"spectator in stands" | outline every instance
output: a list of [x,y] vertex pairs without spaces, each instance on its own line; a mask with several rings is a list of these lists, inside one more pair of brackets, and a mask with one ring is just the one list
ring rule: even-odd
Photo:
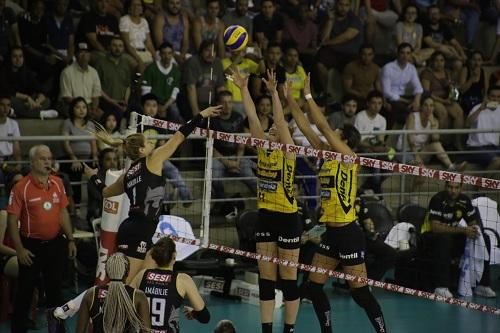
[[402,43],[407,43],[411,45],[413,49],[413,60],[416,65],[421,65],[428,60],[434,51],[432,48],[422,48],[423,34],[423,30],[422,25],[418,21],[418,16],[419,12],[418,7],[410,2],[404,8],[400,19],[396,26],[396,32],[395,37],[396,41],[396,45],[400,45]]
[[471,56],[468,62],[468,66],[465,66],[461,69],[458,82],[459,88],[461,95],[461,105],[465,113],[468,114],[474,106],[480,103],[484,100],[485,95],[488,90],[489,82],[483,67],[484,59],[483,54],[479,51],[474,51]]
[[6,6],[6,0],[0,0],[0,64],[8,60],[9,56],[10,47],[12,46],[14,40],[14,45],[20,45],[19,34],[17,19],[16,15],[12,9]]
[[[177,167],[170,161],[166,160],[163,165],[162,175],[170,180],[171,183],[174,188],[178,189],[181,200],[185,201],[183,205],[187,207],[191,205],[192,196]],[[144,115],[155,118],[158,114],[159,106],[158,98],[152,93],[148,93],[141,97],[141,104]],[[167,130],[166,129],[150,126],[145,126],[143,127],[139,125],[138,128],[139,133],[143,128],[143,133],[146,137],[158,135],[167,135]],[[166,140],[160,139],[148,138],[148,140],[155,148],[165,144]],[[168,202],[173,200],[173,193],[165,193],[165,198]]]
[[[90,224],[95,218],[101,217],[102,213],[103,198],[101,192],[95,185],[93,182],[88,182],[87,187],[88,192],[87,213],[87,220]],[[105,184],[106,174],[108,170],[117,170],[118,166],[118,157],[114,148],[105,148],[99,152],[98,159],[99,166],[97,176]]]
[[[268,95],[263,95],[256,98],[255,103],[257,115],[261,124],[263,131],[266,132],[270,129],[274,122],[271,114],[272,112],[272,98]],[[250,133],[249,128],[248,116],[243,120],[243,127],[246,133]],[[256,152],[255,148],[252,150]]]
[[[432,262],[432,281],[435,288],[434,294],[445,297],[454,297],[449,289],[451,285],[451,277],[450,268],[452,259],[459,257],[464,253],[465,243],[466,238],[474,239],[478,237],[477,220],[476,212],[469,197],[462,193],[462,183],[446,182],[445,191],[440,191],[432,197],[429,203],[429,210],[424,223],[421,228],[424,250],[429,254],[429,258]],[[496,293],[490,288],[490,263],[485,261],[483,274],[478,286],[474,290],[475,295],[483,297],[496,297]],[[467,226],[463,227],[458,225],[462,219],[466,222]]]
[[301,1],[298,6],[297,11],[294,12],[293,16],[284,18],[283,41],[296,45],[303,67],[307,69],[308,72],[312,71],[315,60],[315,56],[317,51],[318,31],[317,25],[309,18],[311,10],[307,2]]
[[93,53],[93,58],[95,59],[105,54],[109,47],[112,37],[119,34],[119,26],[118,19],[112,15],[108,13],[108,6],[109,2],[106,0],[91,0],[91,11],[84,14],[81,19],[77,28],[76,37],[76,43],[87,43]]
[[11,329],[13,333],[26,332],[28,324],[28,313],[36,281],[42,274],[46,298],[46,304],[48,308],[57,306],[61,303],[62,278],[67,256],[72,259],[77,255],[69,215],[67,209],[68,202],[61,179],[51,175],[52,154],[49,148],[43,145],[31,147],[29,153],[32,171],[15,185],[11,193],[11,200],[7,208],[8,216],[8,228],[10,232],[10,236],[17,254],[19,265],[19,272],[18,283],[23,288],[18,288],[12,320]]
[[[361,8],[359,8],[359,16],[365,21],[366,27],[366,32],[365,41],[371,43],[375,42],[375,36],[377,24],[387,31],[393,30],[398,19],[398,13],[401,13],[401,0],[390,1],[388,0],[365,0],[362,4]],[[392,2],[397,13],[390,8],[391,2]],[[358,6],[361,5],[359,1]]]
[[[21,161],[21,150],[19,141],[0,141],[0,163],[2,164],[0,168],[0,184],[6,184],[13,174],[21,171],[21,164],[18,163]],[[20,137],[21,135],[17,121],[8,117],[11,110],[11,103],[9,97],[6,95],[0,95],[0,136],[11,137]],[[16,161],[16,164],[7,164],[8,161]]]
[[153,33],[156,46],[159,47],[162,43],[167,42],[172,44],[176,55],[176,59],[179,64],[183,64],[190,47],[190,30],[191,28],[189,20],[186,14],[182,12],[182,5],[180,0],[166,0],[163,10],[155,16],[153,27]]
[[97,71],[93,67],[89,66],[90,55],[87,43],[78,43],[76,49],[76,60],[70,65],[65,68],[61,74],[60,85],[60,94],[61,104],[59,109],[66,117],[69,113],[68,108],[73,99],[82,96],[90,109],[89,113],[93,119],[98,119],[101,112],[99,109],[99,99],[102,93],[101,84]]
[[[126,111],[129,97],[134,69],[132,65],[124,56],[124,43],[120,36],[116,35],[111,40],[108,53],[104,56],[97,59],[95,65],[101,83],[102,93],[99,105],[104,112],[114,112],[118,119],[121,119]],[[97,113],[97,119],[102,118],[102,113]]]
[[[444,129],[449,128],[449,118],[451,118],[452,124],[452,128],[457,129],[462,129],[464,125],[464,113],[453,94],[454,87],[451,73],[445,67],[445,57],[443,53],[439,51],[435,51],[430,59],[430,67],[424,70],[421,74],[421,81],[424,90],[430,93],[434,101],[434,112],[439,124],[439,128]],[[457,150],[463,150],[462,135],[455,135],[454,145]]]
[[128,14],[121,17],[119,23],[119,28],[121,36],[124,42],[127,53],[137,62],[139,71],[143,72],[147,65],[154,61],[155,57],[155,49],[151,37],[149,25],[147,21],[143,16],[143,2],[140,0],[132,0],[127,2],[128,8],[125,9]]
[[198,16],[193,23],[193,34],[194,48],[198,49],[203,40],[210,40],[215,42],[216,52],[219,57],[224,57],[225,53],[225,48],[223,39],[224,23],[219,17],[222,10],[220,0],[207,0],[206,5],[206,14]]
[[342,110],[333,113],[329,115],[327,119],[330,127],[335,130],[343,128],[347,124],[354,126],[355,116],[358,110],[358,104],[356,96],[348,94],[345,94],[342,101]]
[[[75,141],[65,140],[63,144],[65,159],[72,161],[67,163],[62,163],[61,170],[69,175],[71,182],[81,182],[83,173],[83,167],[82,160],[87,160],[98,161],[98,153],[96,140],[83,140]],[[77,97],[71,102],[69,110],[69,119],[66,119],[62,125],[61,135],[66,136],[87,136],[91,133],[95,132],[95,126],[89,119],[88,105],[83,97]],[[81,202],[81,185],[76,183],[73,187],[75,205]]]
[[357,97],[359,105],[365,105],[365,100],[370,92],[374,90],[382,91],[380,80],[380,67],[376,64],[373,61],[375,54],[373,45],[369,44],[363,44],[359,50],[359,57],[346,65],[344,69],[342,77],[344,90],[346,93]]
[[[244,154],[244,145],[219,140],[215,140],[214,145],[213,174],[213,197],[217,199],[225,198],[224,187],[222,178],[227,176],[250,177],[250,179],[242,180],[254,196],[256,193],[256,180],[252,168],[252,162],[246,158],[242,158]],[[243,118],[241,114],[233,111],[232,104],[232,94],[228,91],[220,91],[217,96],[217,104],[223,106],[223,110],[219,117],[211,120],[210,127],[213,130],[229,133],[243,133]],[[217,205],[218,207],[224,205]]]
[[22,118],[55,118],[58,114],[55,110],[47,111],[41,111],[46,109],[50,106],[50,101],[41,91],[40,85],[35,73],[26,66],[23,49],[19,47],[15,47],[11,49],[10,61],[0,72],[0,90],[5,93],[11,96],[11,100],[12,106],[17,117]]
[[[1,209],[0,212],[0,275],[3,275],[9,278],[16,279],[18,276],[19,267],[17,255],[14,245],[7,230],[8,225],[7,220],[8,215],[6,210]],[[13,176],[11,181],[7,184],[7,193],[10,193],[12,189],[17,182],[23,178],[22,173],[18,173]],[[3,309],[4,311],[7,309]]]
[[441,15],[439,7],[436,4],[428,7],[427,13],[428,13],[429,20],[428,24],[424,25],[424,43],[426,47],[432,48],[436,51],[440,51],[449,59],[453,61],[453,67],[457,74],[465,62],[467,57],[461,45],[455,38],[450,28],[445,23],[441,22]]
[[[398,139],[397,146],[397,150],[405,152],[411,152],[405,157],[403,161],[422,166],[430,160],[433,155],[449,170],[454,171],[461,171],[465,166],[465,162],[458,165],[452,163],[441,143],[438,133],[413,133],[409,134],[401,134]],[[439,129],[439,124],[433,114],[434,108],[434,101],[430,94],[426,93],[422,97],[422,103],[418,112],[413,112],[408,115],[404,129],[420,131],[429,130],[435,130]],[[403,146],[403,135],[406,135],[406,147]],[[416,179],[419,177],[413,177]]]
[[[413,51],[411,45],[407,43],[403,43],[398,46],[397,53],[397,59],[388,63],[382,68],[381,81],[382,90],[384,95],[388,100],[392,108],[386,111],[384,115],[388,123],[387,129],[391,129],[395,122],[403,123],[408,115],[412,111],[418,111],[420,108],[420,101],[423,90],[417,71],[414,65],[410,63]],[[411,92],[408,94],[408,88],[411,88]]]
[[74,52],[74,47],[75,35],[72,15],[68,11],[68,0],[54,0],[53,10],[45,15],[44,19],[47,30],[48,38],[47,43],[48,47],[56,51],[56,55],[66,64],[70,64],[73,60]]
[[254,40],[260,48],[262,50],[266,50],[270,43],[281,43],[282,41],[284,24],[282,15],[276,11],[276,8],[274,0],[261,0],[260,13],[254,17],[253,24]]
[[248,13],[249,1],[247,0],[236,0],[234,9],[230,10],[227,10],[225,14],[222,19],[226,26],[235,25],[239,25],[245,28],[248,34],[249,40],[250,45],[253,39],[253,23],[252,19]]
[[479,24],[480,17],[481,15],[481,11],[477,0],[466,1],[462,1],[446,0],[443,3],[444,12],[455,24],[460,25],[464,24],[466,32],[465,37],[466,47],[470,49],[472,46],[473,41],[476,36],[476,31]]
[[45,7],[44,1],[39,0],[29,2],[28,11],[21,16],[18,21],[20,41],[25,53],[27,63],[33,71],[37,73],[38,79],[42,84],[42,90],[48,96],[54,88],[54,80],[56,76],[60,74],[64,66],[63,57],[59,52],[48,44],[48,28],[44,19]]
[[[381,92],[377,91],[371,91],[367,97],[367,109],[359,112],[355,117],[354,126],[361,132],[370,132],[385,131],[387,128],[386,118],[379,114],[383,105],[383,96]],[[361,152],[376,153],[387,153],[389,149],[386,144],[384,134],[362,134],[359,146]],[[379,174],[384,171],[383,170],[368,168],[368,172],[372,174],[367,179],[360,189],[361,191],[370,190],[377,194],[382,193],[381,185],[385,177]],[[385,159],[385,156],[375,156],[376,159]]]
[[157,96],[160,105],[158,112],[159,117],[165,119],[179,123],[183,123],[185,122],[176,103],[177,97],[180,91],[181,79],[181,73],[179,67],[173,60],[174,51],[172,45],[166,42],[159,46],[158,53],[159,59],[147,67],[144,73],[143,79],[150,88],[151,86],[151,92]]
[[214,332],[212,333],[236,333],[236,329],[233,323],[229,320],[220,320],[217,325],[214,329]]
[[[212,53],[213,42],[209,41],[203,41],[200,47],[198,54],[188,59],[184,67],[183,80],[186,85],[188,102],[192,116],[197,115],[200,111],[209,106],[209,96],[215,96],[216,92],[224,89],[224,73],[221,60]],[[214,72],[211,74],[211,69]]]
[[266,79],[267,78],[266,74],[268,70],[273,70],[276,74],[278,85],[277,89],[282,101],[284,101],[283,90],[283,86],[286,81],[286,76],[285,69],[281,66],[280,62],[282,58],[282,50],[280,44],[270,43],[265,51],[264,58],[264,69],[261,73],[260,77],[256,78],[251,81],[252,87],[252,96],[259,96],[268,94],[267,89],[263,83],[262,79]]
[[[498,56],[500,53],[500,16],[497,20],[496,33],[496,38],[494,46],[491,53],[490,58],[488,62],[492,64],[498,64]],[[500,7],[500,4],[497,5]],[[498,0],[497,3],[499,3]]]
[[303,101],[303,95],[302,91],[304,87],[304,83],[307,76],[304,69],[300,64],[299,55],[298,49],[294,45],[290,45],[286,47],[285,52],[283,59],[283,66],[285,70],[286,80],[291,82],[292,95],[299,105],[302,105]]
[[[476,163],[490,170],[500,170],[500,134],[498,133],[470,133],[466,144],[468,150],[478,152],[475,154],[468,154],[467,157],[470,162]],[[466,127],[476,129],[495,129],[500,128],[500,85],[489,87],[487,96],[484,101],[473,108],[466,120]]]
[[[225,75],[231,75],[233,70],[234,71],[238,70],[243,76],[255,75],[259,74],[260,67],[258,63],[245,56],[245,50],[238,51],[231,51],[230,58],[226,58],[222,59],[222,64],[224,71]],[[226,88],[232,95],[233,109],[243,115],[244,113],[241,93],[239,88],[230,80],[226,80]]]
[[320,33],[320,48],[317,55],[319,78],[323,91],[326,87],[328,79],[328,70],[333,67],[341,71],[344,67],[354,56],[363,42],[363,35],[362,24],[359,18],[350,10],[351,0],[337,0],[334,9],[328,9],[328,19]]

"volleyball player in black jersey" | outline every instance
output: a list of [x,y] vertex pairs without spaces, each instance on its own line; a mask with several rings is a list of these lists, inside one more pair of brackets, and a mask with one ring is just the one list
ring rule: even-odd
[[101,192],[104,198],[116,196],[125,192],[130,202],[129,215],[127,219],[121,223],[117,235],[117,249],[127,255],[130,261],[130,270],[127,284],[131,281],[139,271],[145,265],[144,260],[152,242],[152,237],[156,229],[164,195],[165,187],[165,181],[161,174],[164,161],[168,159],[185,139],[197,126],[201,126],[204,118],[218,116],[221,110],[220,106],[206,108],[184,125],[164,144],[156,149],[143,134],[131,134],[124,140],[112,138],[104,129],[96,131],[95,136],[102,141],[113,146],[124,144],[124,152],[133,162],[126,172],[111,185],[106,187],[97,176],[97,169],[92,169],[85,165],[85,173]]
[[[258,149],[257,175],[258,179],[258,200],[259,216],[256,228],[257,253],[267,256],[276,257],[294,262],[298,262],[302,224],[297,214],[298,209],[294,191],[295,163],[296,159],[295,154],[276,150]],[[275,300],[275,285],[278,277],[280,278],[285,304],[285,318],[284,333],[293,332],[299,305],[299,293],[297,285],[297,269],[264,261],[258,261],[259,271],[259,290],[262,333],[272,332],[272,325]],[[277,83],[275,73],[268,70],[268,80],[264,81],[268,90],[272,97],[274,125],[270,128],[267,138],[271,141],[286,144],[294,144],[284,117],[280,99],[276,87]],[[250,131],[253,138],[266,139],[266,136],[262,128],[247,86],[248,80],[235,71],[230,78],[240,88],[245,110],[248,116]]]
[[[341,262],[344,273],[363,277],[367,276],[364,258],[366,244],[363,232],[356,223],[355,198],[356,198],[358,165],[349,161],[323,160],[319,173],[321,192],[322,214],[319,221],[325,223],[327,228],[318,249],[313,258],[312,265],[334,270]],[[340,130],[336,131],[331,129],[326,119],[311,96],[310,85],[310,75],[305,82],[304,93],[305,99],[313,120],[325,138],[327,142],[323,142],[311,128],[310,124],[291,94],[290,82],[286,84],[287,98],[293,116],[299,128],[314,148],[335,151],[355,159],[356,155],[353,151],[360,140],[360,134],[354,126],[346,125]],[[332,333],[330,314],[331,308],[323,287],[328,277],[324,274],[311,272],[306,285],[323,333]],[[348,281],[352,297],[357,304],[364,309],[376,332],[381,333],[387,331],[381,309],[366,283],[355,281]]]
[[189,301],[192,308],[185,307],[185,313],[188,319],[195,319],[204,324],[209,322],[210,318],[210,314],[205,305],[192,278],[188,274],[174,272],[173,267],[176,260],[176,256],[175,243],[171,238],[163,237],[157,243],[153,245],[150,251],[151,256],[155,262],[156,267],[151,269],[145,269],[139,272],[130,285],[144,292],[148,299],[150,307],[151,323],[151,327],[154,332],[161,333],[180,333],[179,318],[180,306],[186,297]]
[[126,256],[121,253],[115,253],[106,261],[106,273],[111,282],[103,286],[97,286],[88,290],[83,299],[78,315],[78,320],[75,333],[86,333],[91,318],[92,324],[93,333],[101,333],[108,332],[121,333],[138,332],[150,332],[150,320],[148,302],[145,294],[141,291],[125,285],[124,282],[129,272],[129,262]]

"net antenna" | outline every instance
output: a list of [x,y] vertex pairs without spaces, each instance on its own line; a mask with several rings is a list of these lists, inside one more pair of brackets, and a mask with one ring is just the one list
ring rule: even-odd
[[[209,241],[210,210],[210,205],[212,186],[213,145],[214,141],[212,132],[210,129],[210,124],[211,118],[208,116],[207,129],[206,151],[205,160],[204,187],[202,206],[202,216],[200,232],[201,247],[208,247]],[[210,77],[209,82],[211,89],[209,90],[208,105],[211,106],[212,102],[212,93],[214,60],[210,67]],[[214,56],[215,52],[215,43],[213,43],[211,47],[211,55]]]

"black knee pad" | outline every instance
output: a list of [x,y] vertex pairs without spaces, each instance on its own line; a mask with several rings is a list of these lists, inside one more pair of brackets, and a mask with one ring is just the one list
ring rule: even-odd
[[281,280],[283,296],[285,301],[292,301],[296,300],[300,297],[299,290],[296,280]]
[[368,286],[365,286],[360,288],[355,288],[351,290],[351,294],[353,299],[359,306],[363,308],[369,313],[380,313],[381,309],[377,301],[372,294]]
[[259,279],[259,297],[261,301],[265,301],[274,300],[275,298],[275,286],[276,282],[271,280],[263,279]]

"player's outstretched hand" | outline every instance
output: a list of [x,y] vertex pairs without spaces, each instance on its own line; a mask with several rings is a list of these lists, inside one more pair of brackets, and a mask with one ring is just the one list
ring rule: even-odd
[[273,69],[269,70],[269,69],[265,72],[267,72],[267,81],[266,79],[262,79],[265,84],[266,84],[266,88],[268,89],[269,93],[271,93],[272,94],[278,90],[276,90],[277,84],[276,74]]
[[215,117],[219,116],[222,111],[222,106],[220,105],[216,106],[212,106],[207,108],[200,112],[203,118],[214,117]]
[[237,87],[241,89],[247,86],[248,82],[248,76],[242,76],[237,67],[235,68],[230,68],[230,75],[226,75],[226,78],[234,83]]
[[194,318],[193,313],[194,309],[188,306],[184,306],[183,308],[183,312],[185,316],[188,320],[193,320]]

